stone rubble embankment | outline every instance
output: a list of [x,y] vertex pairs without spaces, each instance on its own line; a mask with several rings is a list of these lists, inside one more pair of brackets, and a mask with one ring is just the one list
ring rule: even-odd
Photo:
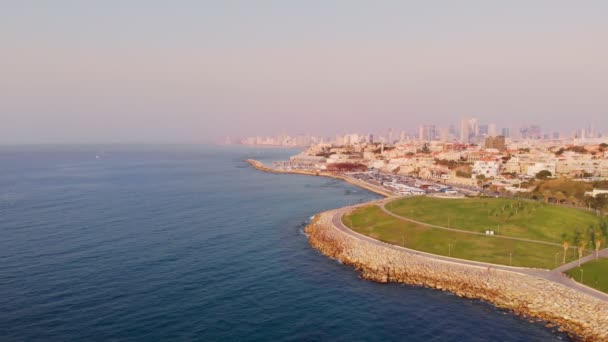
[[343,232],[333,225],[332,220],[335,211],[329,211],[317,215],[306,229],[311,245],[327,256],[338,259],[343,263],[354,266],[361,274],[363,278],[381,283],[394,282],[423,286],[453,293],[461,297],[484,300],[502,308],[510,310],[519,315],[525,315],[549,322],[548,327],[556,325],[574,339],[584,341],[608,341],[608,303],[551,281],[523,274],[485,267],[468,265],[434,259],[418,254],[385,247]]

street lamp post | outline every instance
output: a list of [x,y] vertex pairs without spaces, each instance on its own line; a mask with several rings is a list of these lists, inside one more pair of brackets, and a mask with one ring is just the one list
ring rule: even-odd
[[580,268],[581,276],[580,281],[582,285],[583,282],[583,270],[584,269]]
[[559,252],[556,252],[555,255],[555,267],[557,267],[557,260]]
[[452,244],[448,244],[449,250],[449,257],[451,257],[451,250]]
[[512,266],[512,252],[510,252],[509,255],[509,265]]

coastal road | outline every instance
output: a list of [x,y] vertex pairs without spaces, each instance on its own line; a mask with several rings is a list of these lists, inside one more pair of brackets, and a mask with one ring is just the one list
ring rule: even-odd
[[[576,282],[565,275],[560,271],[561,267],[554,270],[548,270],[527,268],[506,266],[481,262],[467,260],[448,257],[427,253],[383,242],[355,232],[344,225],[341,219],[345,214],[358,207],[373,204],[382,205],[387,200],[380,200],[346,207],[334,210],[332,221],[334,227],[344,233],[353,237],[382,247],[416,255],[422,255],[431,259],[438,260],[444,262],[500,270],[517,273],[540,278],[560,284],[603,301],[608,302],[608,294],[596,290]],[[608,249],[603,249],[602,255],[608,255]]]

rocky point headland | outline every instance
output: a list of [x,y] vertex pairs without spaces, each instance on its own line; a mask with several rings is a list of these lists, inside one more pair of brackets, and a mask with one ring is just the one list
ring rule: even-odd
[[558,326],[559,330],[567,332],[573,339],[585,341],[608,341],[608,303],[548,280],[508,271],[479,266],[468,265],[432,259],[421,254],[397,250],[373,243],[355,233],[346,233],[336,227],[332,221],[335,211],[329,211],[317,215],[306,229],[311,245],[327,256],[338,259],[344,264],[351,265],[360,272],[363,278],[381,283],[394,282],[423,286],[451,292],[461,297],[484,300],[502,308],[510,310],[519,315],[525,315],[549,322],[547,327]]
[[[460,297],[483,300],[501,308],[509,310],[516,314],[535,318],[547,322],[547,328],[555,328],[566,333],[573,339],[583,341],[608,341],[608,303],[552,281],[528,275],[506,270],[435,259],[408,249],[399,250],[347,229],[339,229],[333,221],[337,211],[343,209],[337,209],[317,214],[306,228],[306,232],[311,245],[325,255],[339,260],[344,264],[353,266],[365,279],[381,283],[396,282],[432,288],[453,293]],[[267,172],[300,174],[329,177],[343,180],[387,197],[391,195],[379,189],[333,173],[298,170],[287,171],[270,168],[255,160],[246,160],[256,169]]]

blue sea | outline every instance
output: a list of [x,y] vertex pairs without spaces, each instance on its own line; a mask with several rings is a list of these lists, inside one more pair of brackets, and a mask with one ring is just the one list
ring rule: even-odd
[[540,323],[532,323],[480,301],[463,299],[439,291],[397,284],[383,285],[360,279],[353,269],[312,250],[303,231],[306,221],[316,212],[377,198],[374,194],[336,180],[305,176],[267,174],[250,168],[243,159],[256,158],[267,162],[286,158],[296,150],[198,146],[89,146],[30,146],[0,147],[0,341],[460,341],[550,341],[567,340],[566,336],[554,334]]

